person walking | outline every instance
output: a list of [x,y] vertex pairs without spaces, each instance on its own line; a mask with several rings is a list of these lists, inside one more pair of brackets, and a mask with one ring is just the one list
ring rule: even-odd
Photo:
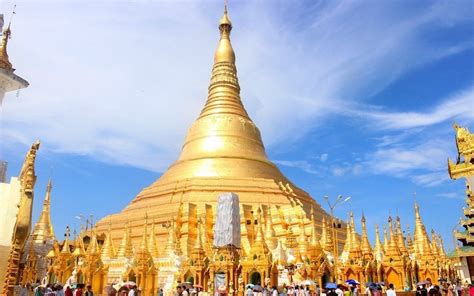
[[86,287],[85,296],[93,296],[93,293],[91,285],[87,285]]
[[394,289],[394,285],[391,283],[390,282],[389,287],[386,293],[387,296],[396,296],[396,293]]

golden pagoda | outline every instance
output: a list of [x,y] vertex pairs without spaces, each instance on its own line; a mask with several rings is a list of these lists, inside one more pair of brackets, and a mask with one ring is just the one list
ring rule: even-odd
[[454,163],[448,158],[448,171],[451,178],[455,180],[460,178],[464,178],[466,183],[466,207],[463,208],[463,216],[459,224],[463,230],[455,230],[454,235],[461,245],[457,245],[455,251],[449,255],[455,260],[455,265],[458,277],[463,281],[469,281],[474,282],[474,197],[472,190],[474,183],[474,134],[470,133],[469,129],[454,124],[454,128],[456,133],[456,145],[458,152],[456,163]]
[[[212,258],[212,229],[215,222],[216,205],[218,194],[225,192],[233,192],[239,196],[240,204],[242,243],[241,254],[247,256],[263,256],[269,270],[271,263],[271,252],[255,254],[262,251],[255,249],[256,238],[261,239],[261,247],[276,248],[278,240],[287,240],[289,233],[296,232],[295,241],[302,240],[305,228],[311,229],[311,218],[320,233],[323,219],[330,220],[328,215],[311,196],[288,180],[267,157],[259,130],[249,116],[243,105],[240,95],[240,87],[237,75],[235,54],[231,44],[230,36],[232,24],[226,9],[219,23],[220,38],[215,54],[207,100],[199,116],[189,130],[184,142],[180,156],[157,181],[141,191],[121,213],[109,215],[97,223],[96,230],[97,234],[105,237],[108,232],[112,243],[117,247],[124,238],[131,247],[120,246],[116,257],[134,258],[144,232],[143,221],[144,212],[159,225],[167,225],[172,220],[173,226],[156,228],[156,243],[167,248],[153,259],[157,268],[171,267],[171,262],[165,263],[170,252],[177,256],[179,271],[174,280],[185,280],[185,276],[192,268],[184,263],[193,255],[197,256],[195,248],[198,237],[198,220],[203,219],[202,240],[206,258]],[[258,224],[253,223],[256,211],[267,206],[267,219],[271,219],[271,226],[266,227],[272,235],[271,239],[264,234],[263,211],[260,215]],[[159,273],[159,285],[163,286],[169,277]],[[344,232],[338,230],[339,242],[344,242]],[[296,226],[291,223],[291,217],[300,217]],[[328,234],[325,246],[332,242],[332,237]],[[300,253],[306,258],[305,250],[301,249]],[[125,278],[124,271],[118,276]],[[311,217],[311,207],[315,214]],[[128,222],[129,230],[124,227]],[[207,278],[203,285],[208,285]]]

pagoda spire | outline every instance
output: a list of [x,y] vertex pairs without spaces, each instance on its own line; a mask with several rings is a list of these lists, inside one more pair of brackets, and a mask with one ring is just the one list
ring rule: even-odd
[[34,227],[34,229],[31,235],[33,241],[37,244],[42,244],[46,241],[55,239],[54,234],[53,227],[51,222],[50,213],[51,193],[52,187],[52,183],[51,179],[49,179],[44,200],[43,205],[42,211],[38,220]]
[[341,261],[345,262],[346,261],[349,259],[350,251],[352,243],[351,241],[352,239],[351,223],[347,223],[346,226],[346,238],[343,249],[340,256]]
[[128,222],[127,222],[123,237],[117,253],[117,257],[120,258],[128,258],[133,256],[133,248],[130,237],[130,230]]
[[372,248],[369,241],[367,232],[366,223],[366,219],[364,215],[365,214],[362,214],[361,223],[362,230],[361,245],[361,250],[364,257],[372,257]]
[[91,237],[91,239],[86,251],[86,254],[91,255],[95,255],[100,254],[100,251],[97,239],[96,233],[93,230]]
[[383,228],[383,244],[384,254],[388,253],[389,247],[389,241],[387,231],[386,225],[384,225]]
[[418,259],[423,258],[431,258],[432,254],[430,243],[425,227],[422,221],[418,205],[415,201],[415,219],[414,242],[414,248]]
[[330,232],[328,227],[328,223],[325,219],[325,217],[323,217],[322,222],[322,227],[321,244],[323,248],[326,253],[333,253],[333,244],[332,235]]
[[70,240],[69,242],[70,236],[70,229],[68,225],[66,228],[64,243],[61,250],[61,253],[65,254],[69,254],[70,252]]
[[275,249],[277,245],[276,238],[276,233],[273,226],[272,216],[271,212],[271,208],[272,207],[268,206],[266,223],[265,240],[269,249],[274,250]]
[[224,9],[224,14],[220,20],[219,24],[220,38],[214,57],[214,64],[212,72],[211,81],[209,88],[208,99],[204,108],[201,113],[200,117],[204,117],[215,114],[235,114],[249,119],[248,115],[242,104],[240,97],[240,88],[237,76],[237,71],[235,63],[235,54],[231,44],[230,35],[232,28],[232,24],[227,11],[227,5]]
[[407,244],[407,250],[409,254],[410,255],[415,254],[415,251],[413,242],[409,226],[407,226],[407,232],[406,236]]
[[148,234],[147,230],[148,224],[148,216],[146,212],[145,215],[145,216],[143,228],[143,233],[141,242],[139,247],[139,251],[142,252],[148,252]]
[[322,250],[322,248],[318,238],[317,239],[316,225],[314,217],[314,211],[312,206],[311,208],[311,237],[309,246],[308,251],[308,255],[311,259],[315,259],[321,254]]
[[153,222],[152,224],[148,242],[148,249],[153,258],[155,258],[159,257],[159,253],[157,244],[156,239],[155,227],[155,223]]
[[304,219],[304,215],[301,215],[299,219],[299,228],[300,232],[298,242],[299,256],[298,256],[301,260],[305,259],[308,248],[307,236],[306,236],[305,232]]
[[393,227],[393,223],[392,218],[390,215],[388,219],[389,229],[389,235],[390,235],[388,247],[388,251],[386,254],[391,257],[400,257],[401,255],[400,249],[398,247],[397,242],[397,238],[394,232]]
[[115,250],[112,239],[111,234],[111,225],[109,222],[108,229],[105,239],[104,244],[101,251],[101,258],[104,259],[110,259],[115,257]]
[[379,262],[382,260],[384,252],[384,250],[380,237],[379,228],[377,224],[375,227],[376,234],[375,239],[374,253],[375,257]]
[[356,231],[356,229],[354,217],[352,210],[350,213],[351,233],[351,245],[350,250],[351,254],[351,258],[356,258],[360,257],[361,253],[360,243],[360,239]]
[[397,238],[397,245],[403,255],[408,255],[408,250],[405,243],[405,239],[403,233],[401,225],[400,217],[398,215],[396,218],[396,229],[395,233]]

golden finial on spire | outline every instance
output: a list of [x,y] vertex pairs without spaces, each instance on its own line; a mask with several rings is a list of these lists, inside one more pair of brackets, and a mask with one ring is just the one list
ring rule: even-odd
[[133,256],[133,247],[130,238],[130,230],[129,223],[127,220],[124,233],[117,255],[118,258],[128,258]]
[[372,255],[372,250],[368,237],[366,225],[366,220],[364,215],[362,212],[361,223],[362,230],[361,245],[361,250],[363,255],[367,257]]

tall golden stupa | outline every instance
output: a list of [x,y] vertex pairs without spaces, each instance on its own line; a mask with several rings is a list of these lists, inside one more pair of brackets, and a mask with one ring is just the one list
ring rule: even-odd
[[[257,235],[257,230],[253,224],[259,208],[264,218],[271,214],[271,219],[277,238],[285,238],[289,232],[295,231],[294,236],[300,235],[300,224],[306,229],[306,233],[311,233],[311,219],[313,214],[319,234],[321,233],[322,219],[330,220],[329,216],[308,193],[299,188],[286,178],[274,163],[268,159],[259,129],[251,119],[244,107],[240,95],[240,87],[237,75],[236,59],[230,38],[232,24],[226,9],[219,23],[220,37],[215,54],[207,100],[199,116],[189,130],[179,157],[158,180],[141,191],[126,208],[119,213],[108,216],[99,221],[96,228],[99,234],[106,233],[110,225],[112,240],[116,246],[122,240],[125,224],[130,228],[130,234],[133,245],[138,246],[144,230],[145,215],[149,222],[161,226],[155,228],[158,245],[166,243],[168,235],[167,228],[160,225],[173,222],[180,248],[184,255],[190,254],[196,241],[198,225],[198,220],[202,219],[204,224],[204,241],[212,244],[212,232],[218,195],[225,192],[234,192],[239,196],[241,221],[242,245],[244,251],[249,252],[251,243]],[[340,244],[344,241],[345,235],[344,231],[339,231],[338,236]]]

